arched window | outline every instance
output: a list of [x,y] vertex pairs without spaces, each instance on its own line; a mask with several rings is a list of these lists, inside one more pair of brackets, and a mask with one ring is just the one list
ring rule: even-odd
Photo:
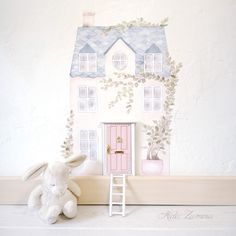
[[127,57],[124,53],[120,52],[115,53],[112,57],[112,63],[114,67],[118,70],[124,70],[127,66]]

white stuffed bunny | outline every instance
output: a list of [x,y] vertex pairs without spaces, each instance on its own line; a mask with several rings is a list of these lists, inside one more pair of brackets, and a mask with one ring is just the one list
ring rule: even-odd
[[47,223],[52,224],[56,222],[60,214],[63,213],[66,217],[71,218],[75,217],[77,214],[77,198],[75,197],[80,197],[81,193],[80,187],[73,181],[68,178],[72,168],[76,167],[82,164],[86,158],[85,154],[79,156],[65,159],[65,161],[61,162],[56,162],[52,164],[44,163],[38,164],[31,167],[23,176],[23,180],[31,179],[38,176],[43,172],[43,179],[42,183],[35,188],[31,193],[28,200],[28,207],[32,210],[38,210],[40,218]]

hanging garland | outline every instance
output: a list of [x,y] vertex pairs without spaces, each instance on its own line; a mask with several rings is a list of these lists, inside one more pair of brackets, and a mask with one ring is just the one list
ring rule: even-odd
[[67,121],[67,126],[66,124],[67,135],[62,145],[61,146],[62,150],[61,151],[63,157],[66,158],[67,158],[73,155],[73,133],[74,117],[74,113],[72,109],[70,112],[69,118],[68,116]]
[[[151,73],[141,73],[138,75],[134,75],[123,73],[115,73],[115,78],[101,79],[102,89],[107,90],[110,88],[117,88],[117,92],[114,99],[109,103],[109,108],[114,107],[119,101],[126,100],[126,109],[127,113],[130,113],[132,109],[134,101],[134,90],[149,81],[157,81],[162,83],[165,87],[166,97],[163,106],[163,113],[162,117],[158,120],[153,120],[153,125],[144,124],[144,131],[147,137],[148,146],[150,147],[151,145],[156,144],[163,153],[165,153],[166,145],[170,143],[170,137],[171,131],[170,127],[172,119],[172,112],[175,100],[176,87],[178,82],[178,78],[177,76],[182,66],[181,62],[177,64],[172,58],[168,56],[167,59],[167,64],[170,69],[170,77],[165,77]],[[117,25],[109,27],[104,29],[104,33],[106,33],[113,29],[123,32],[132,27],[167,27],[168,18],[166,18],[159,24],[151,23],[146,21],[142,18],[138,18],[137,20],[127,22],[125,21]]]
[[160,23],[153,23],[145,21],[142,17],[140,18],[135,19],[137,20],[127,21],[122,21],[122,22],[118,24],[113,26],[107,27],[103,30],[105,34],[114,29],[118,31],[123,32],[130,28],[135,27],[162,27],[162,28],[167,26],[168,24],[168,18],[163,19]]
[[170,67],[170,77],[164,77],[150,73],[142,73],[139,75],[134,75],[122,73],[115,73],[116,77],[117,78],[102,79],[101,82],[103,84],[102,89],[106,90],[113,87],[118,89],[117,93],[115,97],[109,104],[109,108],[114,107],[120,100],[126,99],[126,109],[127,113],[130,113],[134,101],[133,96],[134,98],[134,89],[138,88],[141,84],[145,84],[148,81],[156,81],[161,82],[165,86],[167,95],[166,99],[164,103],[164,110],[167,116],[169,116],[171,112],[171,108],[174,104],[175,88],[178,82],[177,75],[181,67],[181,63],[177,64],[168,56],[167,63]]
[[144,131],[147,136],[148,147],[155,143],[159,146],[161,151],[165,154],[165,148],[166,144],[170,144],[170,135],[171,131],[170,126],[172,119],[172,112],[175,100],[175,96],[176,88],[178,81],[178,73],[183,65],[180,63],[176,64],[175,61],[168,57],[167,62],[170,68],[170,77],[161,77],[161,76],[149,73],[143,73],[138,76],[122,73],[116,73],[116,78],[103,79],[101,82],[103,84],[102,89],[107,90],[110,88],[118,88],[117,93],[115,97],[109,104],[109,108],[113,107],[119,102],[126,99],[126,109],[127,113],[131,112],[134,101],[134,89],[137,89],[140,85],[144,84],[148,81],[156,81],[160,82],[164,85],[166,93],[166,98],[163,107],[164,113],[159,121],[153,119],[153,125],[144,125]]

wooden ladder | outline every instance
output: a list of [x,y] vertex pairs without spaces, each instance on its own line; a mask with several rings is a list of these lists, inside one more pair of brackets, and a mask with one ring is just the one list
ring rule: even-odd
[[[125,174],[121,175],[115,175],[111,174],[110,177],[110,190],[109,209],[109,216],[116,215],[120,215],[125,216],[125,195],[126,179]],[[113,211],[113,208],[114,206],[121,207],[121,210],[119,211]],[[113,198],[115,196],[120,196],[120,201],[115,201],[114,203]],[[118,183],[114,182],[116,180],[122,180],[122,181]],[[118,191],[113,191],[116,189]]]

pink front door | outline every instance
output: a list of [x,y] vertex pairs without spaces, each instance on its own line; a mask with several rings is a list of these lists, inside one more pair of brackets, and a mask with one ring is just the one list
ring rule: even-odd
[[105,128],[106,132],[106,137],[107,142],[106,151],[106,159],[107,157],[106,166],[106,173],[109,174],[131,174],[132,170],[132,165],[131,144],[131,124],[106,124]]

